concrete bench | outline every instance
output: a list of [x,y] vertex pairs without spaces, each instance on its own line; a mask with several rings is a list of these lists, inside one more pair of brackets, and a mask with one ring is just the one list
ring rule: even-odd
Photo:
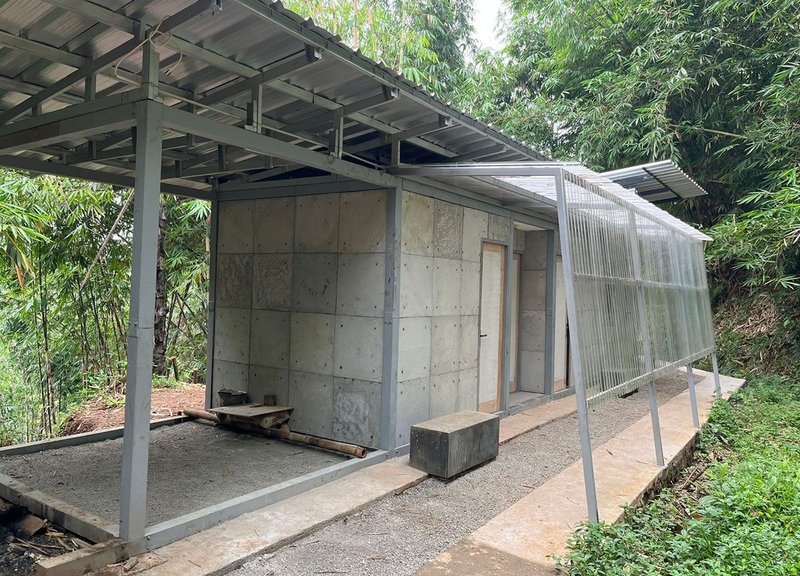
[[499,416],[472,411],[461,411],[411,426],[410,439],[410,465],[437,477],[450,478],[496,457],[499,449]]

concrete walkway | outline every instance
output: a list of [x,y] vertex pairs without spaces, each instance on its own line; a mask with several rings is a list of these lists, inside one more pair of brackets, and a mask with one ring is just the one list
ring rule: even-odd
[[[440,556],[417,572],[418,576],[458,575],[462,576],[496,574],[528,576],[557,574],[552,556],[564,554],[566,541],[579,523],[587,520],[582,464],[578,461],[497,516],[485,525],[444,552]],[[601,520],[611,523],[618,521],[623,513],[622,506],[639,502],[646,493],[655,486],[666,470],[655,466],[652,429],[649,414],[609,441],[595,448],[593,453]],[[679,463],[694,441],[696,433],[691,420],[688,390],[661,406],[659,411],[665,457],[669,464]],[[706,372],[695,370],[698,382],[697,390],[698,404],[702,422],[706,422],[713,400],[713,376]],[[725,398],[745,382],[740,379],[722,376],[720,381]]]
[[[408,457],[403,457],[375,465],[318,488],[237,518],[129,561],[126,568],[122,565],[113,566],[94,572],[96,576],[126,575],[159,576],[205,576],[229,572],[256,556],[285,546],[339,519],[353,514],[382,498],[399,493],[425,480],[426,474],[409,466]],[[518,436],[575,413],[576,409],[574,396],[569,396],[514,415],[500,421],[500,443],[505,443]]]

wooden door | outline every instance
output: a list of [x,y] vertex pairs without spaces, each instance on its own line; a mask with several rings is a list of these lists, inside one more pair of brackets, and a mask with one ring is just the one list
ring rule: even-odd
[[504,300],[505,248],[498,244],[484,243],[482,251],[481,275],[480,322],[480,346],[478,396],[479,411],[494,412],[500,409],[502,370],[503,320]]

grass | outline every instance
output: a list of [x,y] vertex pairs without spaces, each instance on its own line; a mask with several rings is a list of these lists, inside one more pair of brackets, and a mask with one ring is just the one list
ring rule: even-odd
[[649,504],[639,509],[627,511],[623,520],[615,525],[584,525],[570,539],[568,556],[556,560],[561,570],[573,576],[656,575],[712,575],[717,576],[800,575],[800,385],[782,377],[764,377],[749,384],[726,402],[717,402],[701,434],[700,449],[696,458],[672,487],[665,489]]

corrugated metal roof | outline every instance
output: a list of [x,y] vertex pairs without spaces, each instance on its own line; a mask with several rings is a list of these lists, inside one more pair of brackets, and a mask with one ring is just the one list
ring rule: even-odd
[[[208,8],[164,34],[156,34],[153,41],[159,46],[161,95],[166,105],[183,107],[190,98],[204,101],[235,83],[290,61],[298,64],[263,84],[262,106],[265,126],[273,131],[273,136],[314,149],[326,149],[334,109],[347,109],[344,143],[345,157],[380,166],[388,164],[390,137],[428,126],[431,130],[409,135],[402,149],[402,160],[409,163],[490,158],[498,160],[548,159],[541,153],[465,113],[452,108],[387,67],[346,46],[340,38],[285,8],[281,3],[258,0],[224,0],[219,10],[211,0],[204,3]],[[166,18],[199,3],[195,0],[106,0],[102,3],[85,0],[8,0],[0,3],[0,116],[41,89],[53,85],[91,60],[100,58],[132,40],[141,22],[152,32]],[[138,84],[142,61],[141,50],[134,49],[97,74],[96,95],[102,97],[125,91]],[[250,97],[249,91],[241,91],[194,112],[228,124],[240,124]],[[43,103],[40,113],[47,113],[84,100],[84,84],[79,81],[63,93]],[[54,144],[38,152],[59,161],[86,148],[86,138]],[[132,168],[130,156],[100,163],[123,170]],[[321,59],[301,60],[311,48],[321,54]],[[190,158],[201,156],[208,148],[186,149]],[[394,91],[395,98],[381,99],[388,89]],[[115,139],[112,149],[130,145]],[[110,136],[105,134],[92,138],[102,143]]]
[[676,164],[671,160],[664,160],[605,172],[601,173],[606,177],[626,188],[635,189],[640,196],[652,202],[676,200],[706,195],[706,191],[691,178]]

